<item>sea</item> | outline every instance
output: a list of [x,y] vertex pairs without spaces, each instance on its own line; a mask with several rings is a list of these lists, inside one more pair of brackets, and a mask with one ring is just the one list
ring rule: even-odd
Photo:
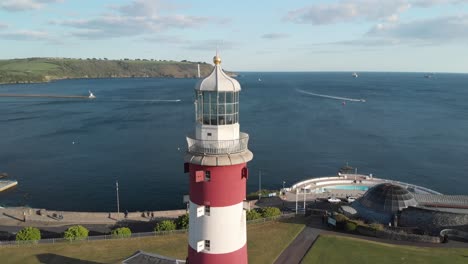
[[[356,168],[358,173],[416,184],[447,194],[468,194],[468,74],[435,74],[426,79],[423,73],[360,72],[358,78],[353,78],[351,72],[300,72],[296,73],[272,72],[241,72],[237,78],[242,86],[240,101],[240,128],[250,135],[249,148],[255,155],[249,166],[248,193],[260,189],[278,189],[308,178],[336,175],[339,169],[346,164]],[[72,95],[88,95],[88,89],[96,95],[97,99],[0,98],[0,172],[19,182],[17,187],[0,193],[0,206],[28,206],[47,209],[85,211],[117,211],[117,181],[120,211],[184,209],[183,195],[188,194],[188,176],[184,172],[183,156],[187,146],[185,137],[194,130],[194,89],[197,79],[130,78],[125,79],[87,79],[65,80],[36,84],[0,85],[0,93]]]

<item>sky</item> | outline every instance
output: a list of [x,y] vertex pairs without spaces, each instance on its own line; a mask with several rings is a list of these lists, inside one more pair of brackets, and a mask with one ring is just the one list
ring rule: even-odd
[[0,59],[36,57],[106,58],[111,59],[147,59],[205,61],[211,63],[217,47],[225,69],[239,71],[386,71],[409,72],[455,72],[468,73],[468,0],[331,0],[305,1],[301,0],[279,1],[270,0],[244,1],[202,0],[196,1],[166,0],[0,0]]

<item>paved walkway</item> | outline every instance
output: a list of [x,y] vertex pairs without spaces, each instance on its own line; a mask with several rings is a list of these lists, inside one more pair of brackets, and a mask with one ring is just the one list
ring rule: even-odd
[[[315,241],[322,230],[308,226],[306,226],[303,230],[295,239],[282,253],[276,260],[273,264],[292,264],[299,263],[312,246]],[[315,219],[312,220],[315,221]]]
[[186,213],[186,210],[154,211],[152,219],[151,212],[143,215],[143,212],[129,212],[126,218],[123,213],[112,212],[108,213],[102,212],[79,212],[47,210],[22,207],[11,207],[0,209],[0,226],[29,226],[33,225],[37,227],[41,227],[60,226],[74,224],[100,224],[104,225],[115,224],[121,221],[144,222],[148,222],[153,220],[168,219],[173,219]]

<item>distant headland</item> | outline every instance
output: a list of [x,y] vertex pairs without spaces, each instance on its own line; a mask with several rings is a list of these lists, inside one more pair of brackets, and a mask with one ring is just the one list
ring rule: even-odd
[[27,58],[21,59],[0,60],[0,84],[27,83],[32,83],[47,82],[55,80],[67,79],[90,78],[158,78],[193,78],[198,76],[198,63],[200,66],[200,74],[203,76],[209,74],[213,66],[205,62],[193,62],[185,60],[180,61],[145,59],[133,59],[109,60],[106,58],[88,58],[84,59],[68,58]]

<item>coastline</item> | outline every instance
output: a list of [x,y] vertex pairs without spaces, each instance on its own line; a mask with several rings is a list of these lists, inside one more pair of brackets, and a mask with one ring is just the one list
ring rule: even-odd
[[167,76],[154,77],[144,76],[108,76],[106,77],[70,77],[54,78],[42,81],[32,81],[10,82],[0,82],[0,85],[6,85],[27,84],[40,84],[49,83],[57,81],[70,80],[75,80],[94,79],[138,79],[142,78],[153,79],[162,79],[166,78],[175,79],[191,79],[196,78],[196,76],[190,77]]

